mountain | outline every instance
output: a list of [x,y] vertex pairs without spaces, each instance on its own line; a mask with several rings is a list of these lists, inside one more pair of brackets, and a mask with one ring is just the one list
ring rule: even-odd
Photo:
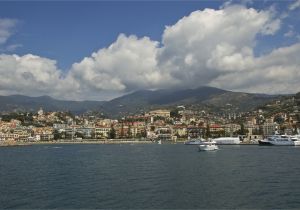
[[31,111],[36,111],[41,107],[46,111],[70,111],[77,114],[89,111],[98,111],[102,112],[109,117],[119,117],[148,111],[152,109],[165,108],[173,108],[179,105],[183,105],[196,108],[210,107],[212,111],[221,111],[229,107],[233,110],[243,111],[247,111],[255,108],[279,97],[278,96],[270,95],[235,92],[220,89],[212,87],[204,87],[206,86],[194,89],[172,90],[174,89],[150,90],[141,90],[116,98],[110,101],[70,101],[56,100],[48,96],[35,97],[31,97],[19,95],[5,96],[0,96],[0,111],[12,111],[16,110]]
[[48,96],[32,97],[20,95],[13,95],[9,96],[0,96],[0,112],[21,111],[37,111],[41,107],[46,111],[70,111],[77,114],[85,112],[91,110],[98,110],[99,108],[104,102],[98,101],[69,101],[57,100],[52,98]]
[[220,111],[224,108],[228,108],[229,104],[233,110],[246,111],[256,108],[256,107],[276,98],[277,96],[261,94],[255,94],[236,92],[228,91],[212,87],[204,87],[206,86],[195,89],[173,90],[157,90],[153,91],[149,90],[145,90],[137,91],[127,95],[114,99],[103,104],[102,111],[110,116],[122,116],[135,113],[139,113],[157,108],[171,108],[179,105],[194,106],[199,108],[206,107],[213,107],[213,111]]

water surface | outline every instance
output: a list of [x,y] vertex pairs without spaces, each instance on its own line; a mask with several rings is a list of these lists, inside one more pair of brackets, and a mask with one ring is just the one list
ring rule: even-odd
[[300,147],[273,147],[251,146],[220,146],[220,151],[208,152],[198,152],[197,147],[178,144],[159,145],[153,144],[124,144],[120,145],[39,145],[23,147],[0,147],[0,208],[7,208],[119,208],[185,209],[200,208],[261,208],[265,209],[300,208],[300,161]]

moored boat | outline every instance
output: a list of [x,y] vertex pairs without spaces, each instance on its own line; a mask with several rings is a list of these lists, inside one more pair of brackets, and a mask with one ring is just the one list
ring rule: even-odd
[[284,135],[272,135],[274,136],[270,136],[265,139],[261,140],[259,140],[259,145],[271,145],[278,146],[291,146],[295,145],[295,139],[290,136]]
[[261,139],[263,140],[258,140],[259,145],[268,146],[272,146],[272,145],[268,139]]
[[300,135],[293,135],[295,136],[291,136],[291,137],[293,141],[295,146],[300,146]]
[[296,146],[300,146],[300,140],[296,140],[295,142],[294,140],[294,145]]

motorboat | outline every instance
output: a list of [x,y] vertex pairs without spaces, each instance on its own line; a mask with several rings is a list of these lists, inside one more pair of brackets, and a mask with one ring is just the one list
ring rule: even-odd
[[204,142],[203,144],[199,145],[199,151],[211,151],[218,150],[219,148],[216,144],[216,142],[212,141],[210,142]]
[[300,140],[296,140],[295,142],[294,140],[294,145],[296,146],[300,146]]
[[293,141],[295,146],[300,146],[300,135],[294,135],[296,136],[291,136],[291,138]]
[[218,145],[217,147],[216,142],[212,141],[208,142],[204,142],[206,143],[199,145],[199,151],[211,151],[218,150]]
[[259,145],[266,145],[273,146],[271,145],[280,146],[292,146],[296,144],[294,143],[296,140],[297,139],[290,137],[292,136],[284,135],[272,135],[274,136],[270,136],[265,139],[257,141],[259,142]]
[[260,139],[262,140],[258,140],[259,145],[265,146],[269,146],[273,145],[270,143],[271,139]]

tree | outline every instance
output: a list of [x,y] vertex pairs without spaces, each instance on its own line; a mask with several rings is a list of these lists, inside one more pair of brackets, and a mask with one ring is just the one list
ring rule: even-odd
[[240,126],[241,126],[240,133],[240,135],[245,135],[245,131],[244,124],[242,122]]
[[131,138],[132,136],[131,130],[131,126],[129,124],[127,134],[128,138]]
[[247,128],[246,130],[243,123],[240,125],[241,127],[242,128],[235,132],[235,133],[239,135],[245,135],[250,132],[248,130]]
[[120,137],[123,138],[124,136],[124,128],[123,121],[121,125],[121,130]]
[[142,132],[141,130],[141,137],[146,138],[147,136],[147,132],[145,128]]
[[54,130],[53,134],[54,136],[54,140],[57,140],[61,138],[61,136],[58,130]]
[[282,116],[278,115],[274,117],[274,122],[278,123],[279,124],[283,124],[284,122],[284,118]]
[[211,137],[210,128],[209,124],[207,124],[206,129],[206,137],[209,138]]
[[180,118],[181,116],[178,111],[180,110],[176,109],[175,110],[171,110],[170,115],[171,118]]
[[109,133],[109,138],[111,139],[115,139],[116,137],[116,131],[112,125]]
[[79,132],[75,132],[75,136],[78,138],[80,138],[84,139],[84,137],[83,133]]

